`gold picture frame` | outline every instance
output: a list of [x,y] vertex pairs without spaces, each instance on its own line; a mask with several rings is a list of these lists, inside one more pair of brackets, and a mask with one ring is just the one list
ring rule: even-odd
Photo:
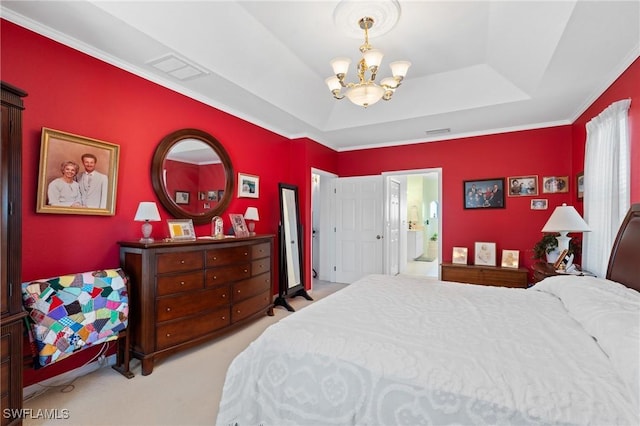
[[258,176],[241,173],[238,173],[238,197],[251,198],[259,198],[259,178]]
[[192,219],[167,219],[167,225],[169,231],[170,239],[174,241],[188,241],[195,240],[196,238]]
[[114,144],[53,129],[42,127],[36,211],[41,213],[92,215],[104,215],[111,216],[115,215],[117,181],[119,154],[119,146]]
[[467,263],[468,251],[467,247],[453,247],[452,259],[452,263],[455,264],[462,264],[466,265]]
[[543,178],[542,193],[565,193],[569,192],[569,176],[548,176]]
[[241,238],[250,236],[243,214],[229,214],[230,219],[233,227],[235,236]]
[[538,195],[538,175],[530,175],[528,176],[520,176],[508,177],[508,197],[527,196],[534,196]]
[[515,268],[515,269],[519,268],[519,250],[512,250],[502,249],[502,255],[501,266],[505,268]]

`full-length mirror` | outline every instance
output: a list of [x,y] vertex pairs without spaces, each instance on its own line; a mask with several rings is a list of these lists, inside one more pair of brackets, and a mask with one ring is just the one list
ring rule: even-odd
[[297,186],[280,183],[279,188],[280,212],[280,275],[279,279],[280,283],[279,295],[273,305],[280,305],[291,311],[295,310],[286,302],[286,297],[302,296],[309,300],[313,300],[307,293],[304,287],[303,252],[302,226],[300,220]]
[[229,204],[233,196],[234,176],[230,158],[221,143],[208,133],[195,129],[182,129],[168,135],[159,143],[153,158],[151,170],[153,187],[160,201],[167,210],[177,218],[192,219],[195,224],[206,224],[215,216],[221,215]]

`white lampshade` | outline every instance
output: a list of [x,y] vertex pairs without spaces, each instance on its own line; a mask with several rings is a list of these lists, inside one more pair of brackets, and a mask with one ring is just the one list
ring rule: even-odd
[[334,76],[335,75],[343,74],[346,75],[351,62],[351,59],[344,57],[338,57],[330,61],[330,63],[334,72]]
[[560,251],[569,249],[569,242],[571,238],[566,235],[570,232],[587,232],[591,231],[588,225],[578,213],[573,206],[567,206],[565,202],[563,205],[556,207],[553,213],[544,226],[541,232],[557,232],[561,234],[555,238],[558,240],[558,248]]
[[339,90],[341,89],[341,85],[339,79],[335,76],[331,76],[333,77],[328,77],[325,81],[330,91]]
[[244,215],[245,220],[248,220],[259,221],[259,216],[258,211],[256,207],[248,207]]
[[137,210],[135,216],[134,221],[159,221],[161,220],[159,212],[157,206],[155,202],[140,202]]
[[368,68],[370,69],[373,67],[378,68],[382,62],[383,54],[381,50],[375,49],[371,49],[363,52],[363,57]]
[[395,77],[399,77],[403,78],[406,76],[408,69],[411,65],[411,62],[407,61],[398,61],[390,63],[390,67],[392,71],[392,75]]
[[371,83],[365,83],[363,84],[359,84],[347,90],[346,95],[351,102],[360,106],[367,107],[374,104],[380,100],[384,94],[385,90],[381,87]]

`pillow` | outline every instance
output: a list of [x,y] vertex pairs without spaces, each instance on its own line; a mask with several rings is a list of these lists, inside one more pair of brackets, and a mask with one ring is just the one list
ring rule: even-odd
[[563,275],[546,278],[530,289],[550,293],[561,299],[569,314],[595,339],[611,361],[615,370],[627,386],[636,404],[640,404],[640,293],[619,283],[601,278],[582,276]]
[[38,362],[36,368],[43,367],[60,360],[87,346],[99,344],[111,340],[117,339],[119,332],[127,327],[128,319],[128,297],[126,285],[126,276],[121,269],[109,269],[62,276],[22,283],[23,304],[29,315],[30,330],[37,347]]

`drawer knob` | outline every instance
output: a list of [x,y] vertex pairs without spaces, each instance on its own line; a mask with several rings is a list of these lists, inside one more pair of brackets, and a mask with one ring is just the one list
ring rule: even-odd
[[172,334],[168,333],[167,332],[166,337],[171,337],[171,335]]
[[218,259],[217,258],[215,255],[213,258],[214,261]]
[[238,310],[235,312],[239,314],[242,312],[239,310]]
[[245,268],[244,273],[247,273],[249,271],[246,269]]
[[171,311],[171,307],[167,307],[166,310],[166,312],[170,312]]
[[180,284],[182,286],[186,283],[183,281],[181,281]]
[[180,263],[183,264],[186,262],[183,260],[181,260]]
[[223,293],[222,296],[222,298],[226,298],[226,294]]
[[226,320],[226,317],[224,316],[221,317],[222,320]]
[[212,278],[214,279],[212,280],[216,280],[217,278],[218,277],[214,275]]
[[247,256],[248,256],[248,252],[245,252],[244,255]]
[[240,288],[239,290],[238,288],[237,293],[240,294],[241,292]]

